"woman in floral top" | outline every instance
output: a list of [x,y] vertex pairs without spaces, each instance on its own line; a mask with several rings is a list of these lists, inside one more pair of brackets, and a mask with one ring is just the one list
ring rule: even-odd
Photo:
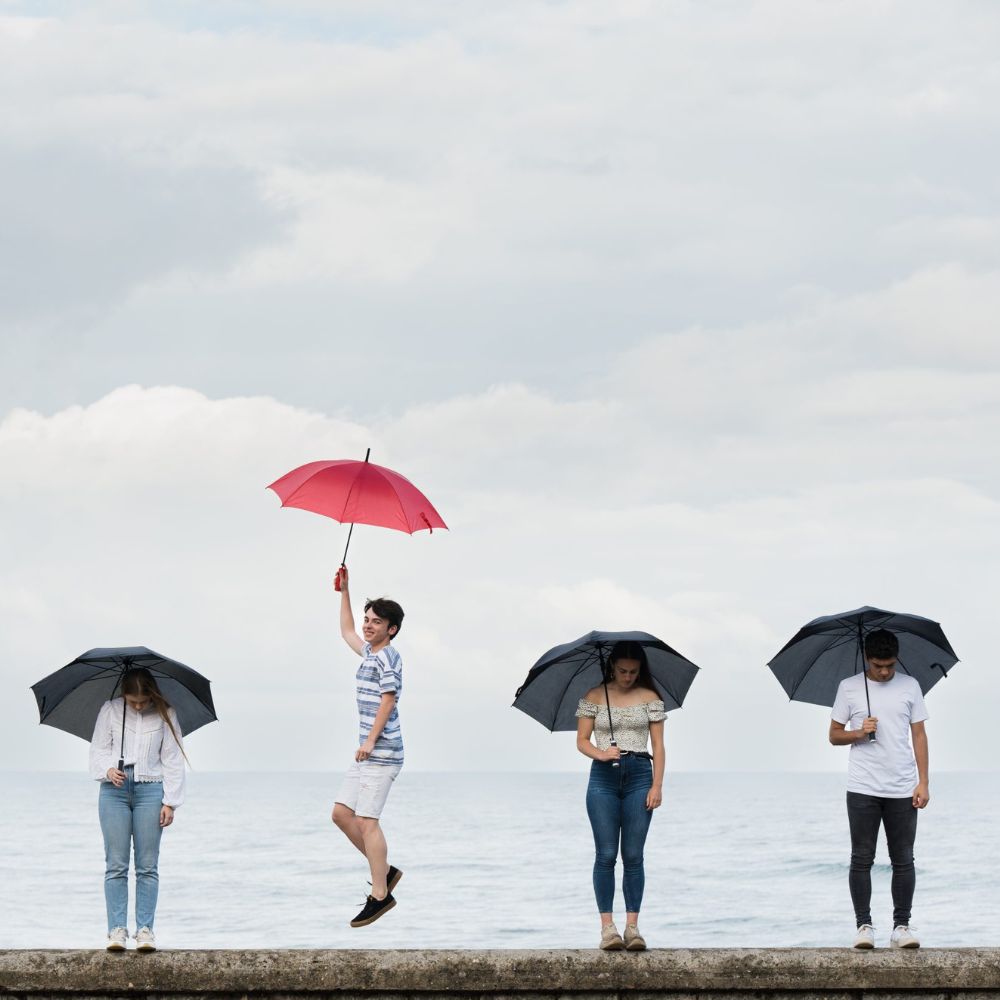
[[[618,642],[611,650],[604,684],[590,690],[578,703],[577,749],[592,760],[586,803],[596,846],[593,881],[602,926],[600,948],[607,950],[645,950],[646,944],[637,927],[644,886],[643,849],[653,810],[661,805],[665,757],[663,732],[666,715],[664,705],[654,687],[642,645],[634,642]],[[614,872],[620,843],[623,866],[623,893],[627,912],[624,939],[613,922]]]

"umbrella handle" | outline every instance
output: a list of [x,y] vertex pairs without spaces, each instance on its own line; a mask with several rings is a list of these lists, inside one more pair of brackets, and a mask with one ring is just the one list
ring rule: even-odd
[[[620,767],[620,760],[613,760],[612,763],[612,767],[616,768]],[[612,747],[617,747],[617,743],[615,740],[611,740],[610,745]],[[610,716],[610,710],[609,713]]]

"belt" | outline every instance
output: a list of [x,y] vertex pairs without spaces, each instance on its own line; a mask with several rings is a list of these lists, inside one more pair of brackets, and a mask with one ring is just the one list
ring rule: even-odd
[[638,757],[650,760],[652,760],[652,756],[650,753],[643,751],[635,751],[624,750],[620,751],[620,757],[631,756]]

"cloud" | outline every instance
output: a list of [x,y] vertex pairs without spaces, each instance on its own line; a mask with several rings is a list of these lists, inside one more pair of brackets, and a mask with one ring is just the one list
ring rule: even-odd
[[[940,617],[968,661],[934,703],[973,720],[996,692],[975,663],[990,658],[998,484],[991,456],[998,427],[995,75],[995,11],[983,5],[757,4],[743,8],[582,2],[558,4],[359,3],[67,8],[44,20],[16,2],[0,24],[0,86],[12,90],[0,157],[8,166],[0,260],[9,320],[0,347],[0,516],[17,528],[0,538],[0,645],[15,689],[95,643],[145,641],[201,666],[217,680],[223,724],[197,737],[207,766],[323,765],[354,740],[349,661],[339,643],[329,581],[345,535],[334,523],[282,509],[263,486],[300,462],[372,452],[427,489],[453,531],[409,537],[359,528],[352,549],[360,587],[391,591],[407,606],[407,728],[415,766],[577,766],[571,742],[545,737],[504,707],[539,652],[604,620],[647,626],[703,665],[690,705],[670,723],[676,766],[828,766],[821,716],[783,704],[762,663],[808,617],[870,601]],[[23,705],[0,708],[0,723],[43,762],[65,764],[79,748],[24,729]],[[974,759],[980,726],[949,727],[941,761]],[[295,741],[267,741],[272,715],[295,720]]]
[[63,313],[101,310],[119,301],[147,281],[177,274],[224,272],[253,245],[278,239],[283,219],[258,197],[252,177],[238,167],[189,169],[132,161],[57,143],[28,150],[0,149],[0,165],[6,181],[0,188],[0,211],[5,221],[0,239],[0,257],[5,289],[3,312],[8,323]]
[[[354,740],[350,656],[340,644],[331,578],[346,532],[330,520],[281,508],[263,486],[301,461],[358,454],[371,443],[376,460],[400,469],[428,492],[453,530],[412,536],[359,526],[350,556],[359,594],[386,592],[400,599],[408,612],[402,647],[409,672],[404,714],[414,767],[451,767],[459,745],[463,767],[496,767],[501,745],[503,767],[576,766],[571,740],[544,736],[506,707],[531,664],[546,649],[592,628],[643,628],[659,635],[703,667],[689,704],[672,723],[677,767],[786,766],[835,767],[821,739],[802,752],[789,743],[823,724],[809,709],[785,707],[763,664],[806,619],[870,602],[941,619],[964,659],[970,686],[953,685],[958,712],[971,692],[982,698],[975,663],[989,661],[988,609],[997,595],[990,572],[1000,520],[995,479],[960,475],[879,476],[879,464],[836,462],[819,475],[809,459],[824,414],[802,407],[782,445],[789,467],[814,470],[773,483],[766,468],[723,491],[730,468],[712,469],[713,497],[675,496],[676,464],[693,469],[706,459],[703,439],[674,435],[670,463],[661,461],[662,425],[599,399],[562,404],[526,387],[508,386],[365,425],[261,397],[211,399],[187,388],[130,386],[88,405],[50,414],[15,410],[0,423],[0,517],[18,528],[3,539],[0,601],[9,685],[22,689],[81,650],[95,645],[144,643],[200,667],[214,679],[223,723],[197,736],[199,758],[208,767],[329,766]],[[28,739],[39,762],[69,766],[73,745],[30,728],[30,700],[4,702],[4,756]],[[974,756],[976,736],[946,722],[950,761]],[[949,417],[931,410],[926,416],[921,443],[933,451]],[[763,712],[775,727],[775,741],[743,750]],[[952,467],[970,470],[983,442],[969,440]],[[260,740],[260,734],[295,726],[295,740]],[[745,439],[766,458],[768,430]],[[600,477],[593,477],[587,449],[597,439]],[[541,476],[547,462],[561,474]]]

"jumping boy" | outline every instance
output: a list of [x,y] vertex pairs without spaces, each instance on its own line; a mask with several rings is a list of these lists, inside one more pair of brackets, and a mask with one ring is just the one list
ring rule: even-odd
[[404,755],[397,705],[402,686],[402,659],[391,643],[401,627],[404,614],[399,604],[386,598],[365,601],[361,637],[356,630],[349,592],[347,568],[342,566],[338,571],[341,596],[340,626],[343,639],[362,659],[356,675],[356,691],[360,725],[359,746],[336,799],[332,814],[333,821],[368,861],[371,874],[371,892],[362,910],[349,924],[354,928],[372,923],[397,904],[391,893],[403,874],[387,862],[387,843],[378,821],[392,785],[402,767]]

